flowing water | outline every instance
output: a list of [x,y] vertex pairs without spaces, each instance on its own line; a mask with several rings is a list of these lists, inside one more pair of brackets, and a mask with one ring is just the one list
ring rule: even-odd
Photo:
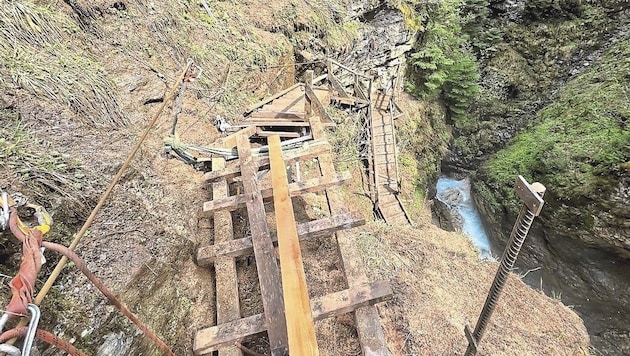
[[481,259],[492,258],[491,244],[483,224],[479,213],[471,197],[470,180],[467,178],[459,180],[452,178],[443,176],[438,179],[436,198],[448,206],[453,214],[459,214],[462,224],[461,228],[463,233],[469,237],[474,245],[480,252]]

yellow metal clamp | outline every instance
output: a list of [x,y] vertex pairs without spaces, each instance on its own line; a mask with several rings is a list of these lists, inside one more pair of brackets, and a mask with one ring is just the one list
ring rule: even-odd
[[[43,206],[29,203],[25,206],[32,209],[36,212],[34,213],[39,225],[33,228],[38,230],[45,234],[49,232],[52,224],[52,219]],[[7,228],[10,217],[10,208],[18,205],[15,200],[10,197],[6,192],[2,192],[0,199],[0,228],[3,230]],[[18,228],[25,234],[28,234],[31,229],[18,218],[17,223]]]

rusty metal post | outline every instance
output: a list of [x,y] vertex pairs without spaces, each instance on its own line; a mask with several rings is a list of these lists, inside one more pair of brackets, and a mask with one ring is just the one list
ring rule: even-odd
[[486,327],[493,312],[509,273],[512,269],[535,217],[539,215],[542,209],[544,202],[542,198],[546,189],[543,185],[537,182],[530,185],[523,177],[519,175],[515,185],[516,192],[523,202],[522,208],[511,233],[510,238],[503,254],[500,264],[473,333],[467,324],[464,330],[469,343],[464,356],[471,356],[476,354],[478,345],[485,331]]

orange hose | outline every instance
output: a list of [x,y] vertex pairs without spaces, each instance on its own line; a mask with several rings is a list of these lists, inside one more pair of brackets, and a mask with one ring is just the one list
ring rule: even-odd
[[[41,329],[37,329],[36,332],[35,337],[40,340],[58,348],[63,351],[73,356],[84,356],[86,355],[71,344],[51,333],[47,331]],[[28,327],[21,327],[12,329],[0,334],[0,344],[5,342],[10,339],[21,337],[25,336],[28,330]]]

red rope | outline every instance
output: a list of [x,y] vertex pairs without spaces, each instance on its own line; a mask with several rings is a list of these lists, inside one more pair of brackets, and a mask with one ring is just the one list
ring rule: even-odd
[[[47,331],[41,329],[37,329],[36,332],[35,337],[40,340],[58,348],[63,351],[73,356],[84,356],[86,355],[71,344],[51,333]],[[21,337],[25,336],[28,330],[28,327],[21,327],[12,329],[0,334],[0,344],[5,342],[10,339]]]

